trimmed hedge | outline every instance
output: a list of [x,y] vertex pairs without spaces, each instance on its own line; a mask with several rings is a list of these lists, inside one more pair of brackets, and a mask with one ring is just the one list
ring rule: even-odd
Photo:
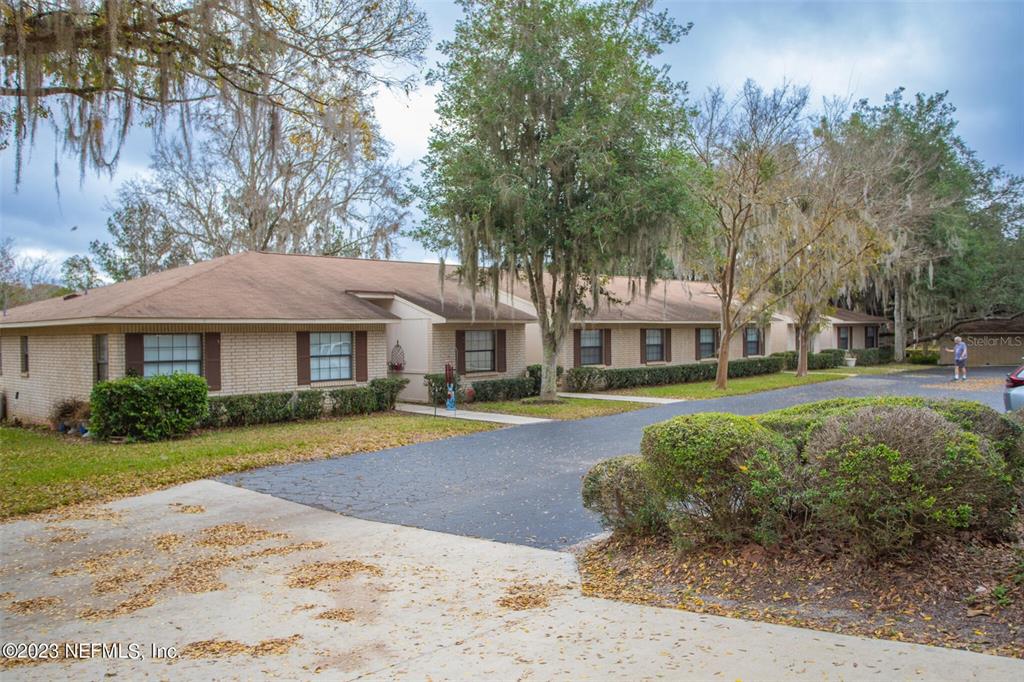
[[652,488],[666,503],[669,525],[676,540],[688,544],[695,541],[714,541],[737,542],[748,538],[765,543],[777,541],[789,503],[787,494],[795,464],[795,449],[781,437],[746,417],[720,413],[704,413],[677,417],[645,428],[641,443],[641,452],[647,465]]
[[906,361],[911,364],[930,365],[937,365],[940,358],[938,351],[915,349],[906,350]]
[[802,492],[802,503],[808,509],[806,532],[845,545],[857,555],[873,558],[902,550],[923,539],[931,539],[969,529],[979,530],[996,539],[1011,527],[1016,500],[1006,464],[986,439],[962,430],[935,411],[920,407],[866,406],[849,413],[830,417],[812,434],[803,453],[808,480]]
[[[717,371],[717,363],[692,363],[680,365],[659,365],[642,367],[605,369],[594,367],[578,367],[566,371],[566,386],[569,391],[581,392],[694,382],[714,379]],[[775,373],[781,371],[784,365],[783,360],[777,357],[739,359],[729,362],[729,378],[735,378]]]
[[[527,376],[534,382],[533,395],[540,395],[542,366],[539,364],[533,364],[526,367]],[[564,372],[564,367],[557,365],[556,368],[556,383],[560,380]]]
[[864,348],[850,350],[850,354],[855,357],[859,366],[870,366],[883,364],[889,361],[883,359],[882,349],[878,348]]
[[97,383],[93,388],[90,401],[91,407],[90,431],[98,439],[123,438],[129,441],[153,441],[180,436],[190,431],[205,418],[208,412],[208,387],[204,378],[187,373],[147,378],[133,376]]
[[530,376],[525,377],[496,379],[473,382],[472,387],[474,391],[474,401],[484,402],[517,400],[539,394],[534,390],[535,382]]
[[292,392],[274,392],[221,396],[209,398],[209,413],[202,425],[209,427],[232,427],[317,419],[327,413],[334,417],[388,410],[393,409],[398,394],[407,383],[408,379],[389,378],[371,380],[368,386],[333,389],[327,392],[318,389],[304,390]]
[[[834,353],[807,353],[807,370],[829,370],[839,366],[838,356]],[[784,352],[770,354],[773,357],[781,357],[785,366],[785,370],[796,370],[798,361],[801,359],[796,350],[787,350]]]
[[659,534],[667,528],[664,510],[650,487],[646,462],[638,455],[627,455],[604,460],[590,469],[584,478],[582,488],[582,497],[584,507],[599,514],[605,527],[639,536]]
[[909,397],[876,398],[840,398],[801,405],[753,417],[706,413],[680,417],[646,428],[641,445],[642,459],[620,458],[596,465],[584,480],[584,502],[614,529],[634,536],[665,532],[682,547],[697,542],[806,542],[808,547],[847,552],[874,560],[941,537],[967,532],[998,541],[1012,537],[1024,490],[1024,427],[1015,415],[1003,415],[977,402]]

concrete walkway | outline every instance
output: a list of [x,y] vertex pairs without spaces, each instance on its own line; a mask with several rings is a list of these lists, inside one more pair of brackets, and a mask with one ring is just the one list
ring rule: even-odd
[[[1001,411],[1002,391],[998,386],[978,393],[948,382],[949,369],[941,369],[886,375],[868,375],[752,394],[704,400],[691,400],[579,421],[556,421],[514,427],[336,459],[297,463],[226,475],[220,480],[305,504],[362,518],[551,549],[565,548],[603,531],[596,516],[583,508],[580,499],[581,477],[597,462],[616,455],[637,452],[644,426],[678,415],[713,411],[752,414],[836,396],[917,395],[981,400]],[[972,368],[972,379],[1005,377],[1005,368]]]
[[[1003,680],[1024,679],[1024,661],[615,602],[581,596],[574,559],[568,554],[353,519],[210,481],[200,481],[110,504],[107,518],[79,519],[39,518],[0,525],[4,562],[0,585],[4,601],[21,605],[0,611],[0,626],[6,642],[137,644],[141,660],[93,657],[85,660],[52,660],[3,670],[3,680],[117,679],[232,680],[268,679],[599,680]],[[514,610],[499,603],[517,586],[546,597],[525,610]],[[150,652],[152,645],[175,648],[178,658],[154,659]],[[327,568],[335,577],[317,583],[311,576]],[[51,536],[74,531],[77,538],[54,542]]]
[[458,409],[454,413],[441,407],[435,409],[433,406],[409,403],[397,403],[395,407],[397,411],[415,414],[467,420],[489,422],[510,425],[520,425],[546,423],[553,420],[526,416]]
[[580,393],[560,392],[558,395],[565,398],[572,398],[626,402],[631,402],[662,405],[683,402],[682,399],[665,398],[604,393]]

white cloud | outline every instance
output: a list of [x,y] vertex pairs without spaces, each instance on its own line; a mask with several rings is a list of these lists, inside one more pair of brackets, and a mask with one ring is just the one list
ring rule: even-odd
[[397,159],[406,164],[420,159],[426,154],[431,126],[438,120],[434,110],[437,87],[424,85],[408,95],[384,89],[378,92],[375,102],[376,111],[383,136],[394,145]]

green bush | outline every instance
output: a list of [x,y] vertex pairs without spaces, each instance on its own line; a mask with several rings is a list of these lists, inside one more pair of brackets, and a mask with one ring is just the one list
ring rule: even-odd
[[565,379],[566,389],[571,392],[584,392],[582,393],[604,390],[607,386],[605,378],[605,370],[595,367],[583,366],[585,367],[575,367],[568,370],[565,375]]
[[590,469],[584,478],[582,488],[582,498],[584,507],[599,514],[605,527],[637,536],[659,534],[665,530],[665,520],[662,507],[649,485],[645,461],[635,454],[603,460]]
[[[566,374],[566,383],[568,390],[576,392],[585,392],[631,388],[635,387],[708,381],[714,379],[717,371],[717,363],[691,363],[679,365],[655,365],[627,368],[617,368],[605,369],[594,367],[579,367],[568,370]],[[729,362],[729,378],[737,378],[774,373],[783,370],[784,360],[779,357],[765,357],[734,360]]]
[[324,393],[320,390],[304,390],[295,392],[293,399],[291,417],[296,420],[309,420],[321,418],[324,413]]
[[[532,364],[527,367],[527,375],[533,382],[533,395],[540,395],[542,366],[539,364]],[[565,369],[560,365],[556,365],[556,382],[561,379]]]
[[366,386],[335,389],[328,392],[330,400],[330,414],[335,417],[362,414],[368,414],[378,410],[378,394],[373,388]]
[[847,351],[842,349],[834,348],[832,349],[824,349],[817,354],[820,355],[831,356],[833,359],[832,367],[837,367],[845,365],[845,361],[847,356]]
[[409,383],[409,379],[393,377],[381,378],[374,379],[369,382],[369,388],[375,393],[377,400],[377,409],[381,411],[386,411],[394,409],[397,400],[400,393]]
[[641,453],[647,463],[651,486],[664,502],[671,531],[676,539],[685,543],[711,540],[731,542],[747,539],[768,543],[777,541],[790,506],[796,461],[793,448],[781,437],[746,417],[715,413],[705,413],[678,417],[645,428],[641,444]]
[[[204,421],[204,426],[215,427],[228,427],[245,426],[290,421],[293,415],[291,404],[293,392],[277,392],[271,393],[244,394],[214,397],[210,399],[209,417]],[[320,398],[322,401],[322,392],[316,391]]]
[[[808,353],[808,370],[821,370],[834,368],[840,365],[844,361],[837,354],[830,352],[825,352],[821,353]],[[787,351],[785,352],[775,353],[770,357],[778,357],[783,359],[784,363],[784,368],[788,370],[796,370],[798,363],[798,355],[796,351]]]
[[806,485],[801,498],[808,512],[810,534],[841,543],[860,556],[879,557],[906,549],[915,543],[968,529],[982,530],[993,536],[1006,532],[1013,522],[1014,496],[1005,463],[982,437],[961,430],[933,410],[917,407],[888,407],[871,406],[828,418],[810,437],[802,455],[806,462]]
[[533,378],[527,377],[508,378],[478,381],[471,383],[474,390],[474,402],[488,402],[512,400],[517,400],[535,395],[534,390],[534,383]]
[[122,437],[130,441],[154,441],[183,435],[195,427],[206,417],[208,410],[208,389],[204,378],[186,373],[148,378],[133,376],[97,383],[92,389],[90,430],[96,438],[103,439]]
[[[444,373],[442,373],[424,375],[424,383],[428,390],[428,394],[431,404],[441,406],[445,405],[447,398],[447,387]],[[465,401],[465,395],[462,388],[461,381],[461,377],[456,373],[454,379],[454,385],[457,401],[461,403]]]
[[919,349],[911,349],[906,351],[906,361],[911,364],[930,365],[938,365],[939,357],[939,351]]
[[870,366],[884,364],[891,361],[891,355],[888,360],[884,359],[883,353],[881,348],[864,348],[851,350],[850,354],[854,356],[857,361],[857,365],[864,366]]

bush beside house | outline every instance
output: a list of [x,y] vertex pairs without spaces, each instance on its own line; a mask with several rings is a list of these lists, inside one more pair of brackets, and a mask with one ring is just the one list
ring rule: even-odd
[[977,403],[954,400],[935,401],[916,398],[865,398],[820,401],[751,418],[716,414],[687,415],[645,429],[639,459],[606,461],[594,467],[584,480],[584,505],[600,514],[607,526],[628,535],[663,534],[684,546],[709,542],[803,543],[875,559],[942,536],[953,536],[965,531],[996,540],[1012,532],[1024,487],[1024,428],[1014,420]]
[[[717,371],[717,363],[710,362],[675,365],[658,365],[630,368],[622,368],[576,367],[568,370],[565,375],[566,388],[573,392],[584,392],[706,381],[714,379]],[[766,357],[734,360],[729,362],[729,378],[735,378],[775,373],[782,370],[784,363],[780,357]]]
[[95,437],[102,439],[121,438],[131,441],[153,441],[180,436],[191,430],[207,417],[208,409],[208,390],[205,378],[188,374],[177,374],[148,378],[130,376],[112,381],[99,382],[92,388],[90,429]]

